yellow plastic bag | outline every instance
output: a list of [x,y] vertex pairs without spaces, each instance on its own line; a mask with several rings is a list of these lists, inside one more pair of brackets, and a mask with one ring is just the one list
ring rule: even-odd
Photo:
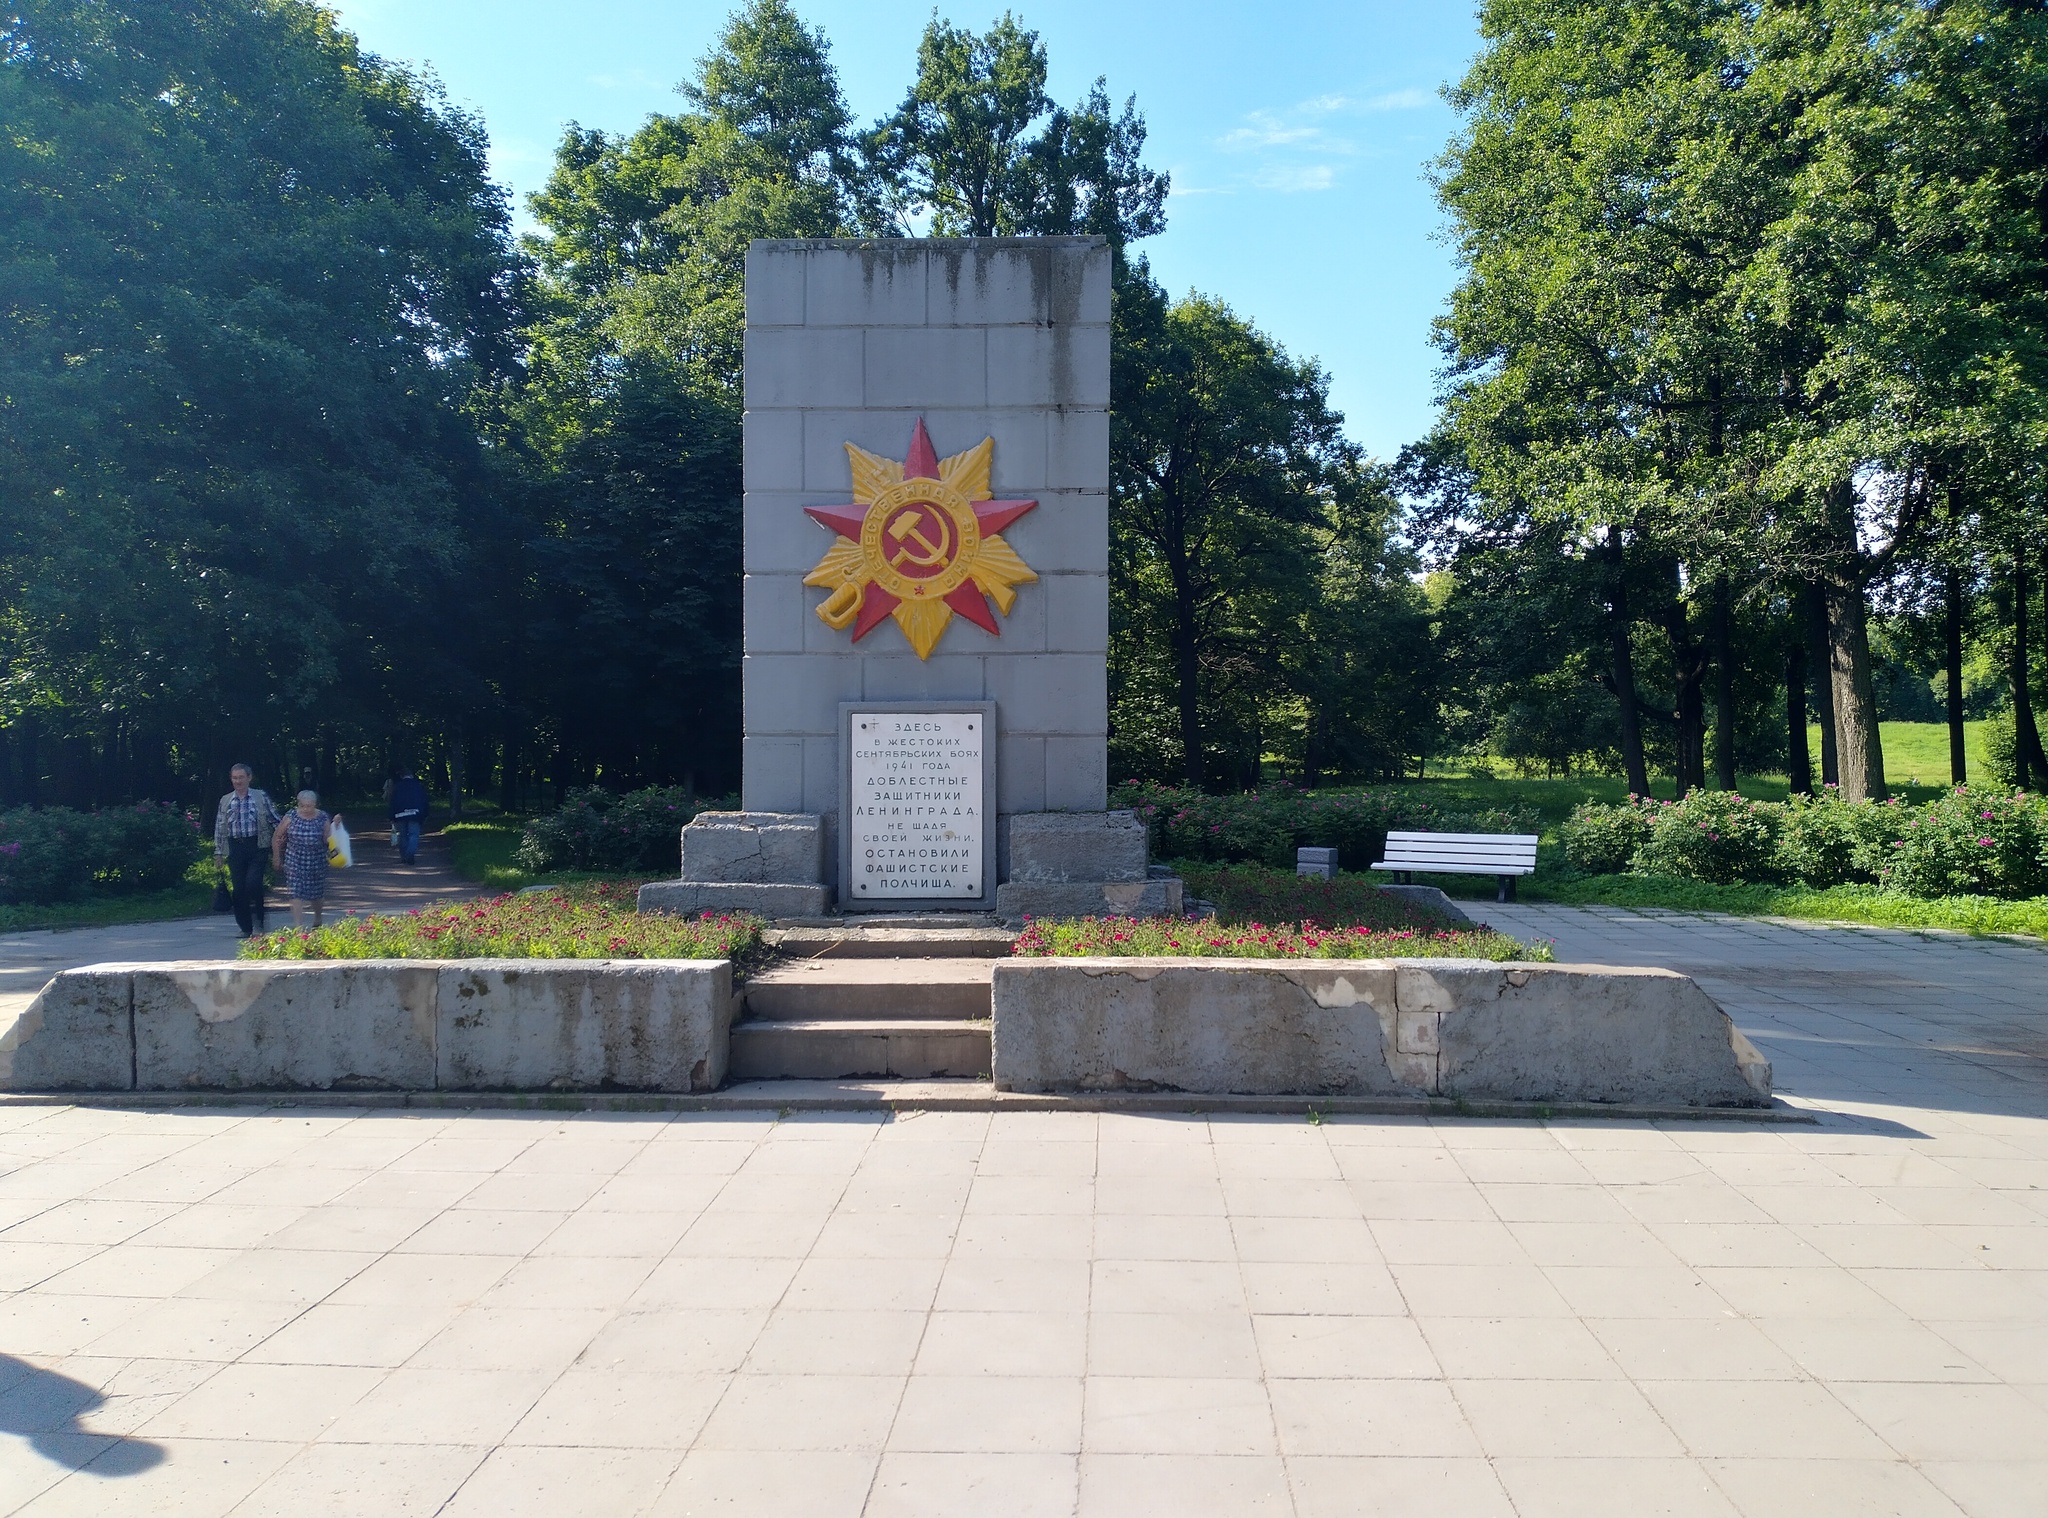
[[328,863],[335,868],[349,868],[353,862],[351,838],[344,825],[337,821],[330,828],[328,852]]

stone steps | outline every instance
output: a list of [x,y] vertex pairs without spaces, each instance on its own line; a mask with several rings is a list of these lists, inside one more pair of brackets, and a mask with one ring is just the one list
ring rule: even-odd
[[815,958],[780,961],[750,979],[742,990],[742,1016],[731,1028],[731,1080],[793,1079],[830,1080],[869,1077],[902,1079],[985,1078],[991,1067],[991,982],[994,959],[943,955],[917,958]]
[[919,959],[942,958],[991,960],[1008,956],[1017,934],[989,923],[966,926],[918,927],[899,923],[873,926],[822,926],[804,925],[769,930],[763,937],[770,946],[793,959]]
[[750,1021],[734,1025],[730,1037],[729,1080],[834,1080],[869,1077],[921,1080],[939,1078],[987,1079],[991,1064],[991,1024],[987,1021],[829,1019]]

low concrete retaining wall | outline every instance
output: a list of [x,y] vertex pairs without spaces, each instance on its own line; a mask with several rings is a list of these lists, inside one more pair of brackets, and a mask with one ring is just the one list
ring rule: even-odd
[[1120,1090],[1262,1095],[1428,1096],[1529,1102],[1650,1104],[1709,1107],[1769,1105],[1770,1066],[1690,978],[1665,970],[1447,960],[1010,959],[996,965],[993,982],[993,1076],[1000,1089],[1024,1092]]
[[108,964],[61,972],[0,1038],[0,1090],[596,1090],[687,1092],[715,1089],[725,1078],[732,993],[728,961],[392,960],[386,961]]

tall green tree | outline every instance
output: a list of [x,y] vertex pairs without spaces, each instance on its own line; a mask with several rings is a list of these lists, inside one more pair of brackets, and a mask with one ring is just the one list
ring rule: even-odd
[[1392,501],[1384,480],[1342,433],[1342,417],[1329,405],[1327,377],[1312,363],[1295,359],[1222,303],[1197,296],[1174,302],[1134,263],[1118,299],[1112,379],[1112,485],[1113,677],[1127,696],[1119,725],[1147,724],[1161,707],[1171,712],[1178,742],[1150,745],[1155,763],[1169,758],[1190,785],[1257,784],[1262,756],[1280,723],[1296,726],[1308,769],[1398,769],[1410,735],[1402,716],[1432,701],[1373,707],[1390,675],[1414,682],[1414,642],[1428,643],[1421,600],[1390,537]]
[[1996,488],[1980,460],[1999,449],[2038,454],[2039,381],[2041,18],[2039,7],[1870,0],[1657,0],[1492,0],[1480,14],[1486,47],[1452,97],[1468,120],[1440,166],[1439,192],[1454,221],[1467,273],[1439,332],[1453,365],[1436,451],[1460,456],[1480,510],[1547,523],[1678,569],[1665,623],[1680,677],[1681,782],[1704,778],[1689,752],[1705,708],[1684,683],[1716,676],[1719,783],[1731,780],[1736,651],[1723,634],[1740,605],[1813,584],[1826,608],[1823,660],[1841,786],[1852,798],[1884,793],[1868,624],[1872,593],[1894,575],[1943,551],[1938,481],[1973,490],[1980,521]]
[[851,234],[867,213],[865,171],[847,136],[848,117],[825,41],[780,0],[754,0],[734,14],[681,92],[694,109],[652,118],[623,137],[571,127],[558,150],[555,171],[531,204],[545,231],[526,244],[540,271],[540,316],[531,329],[528,379],[509,411],[511,431],[527,458],[535,588],[526,636],[537,704],[568,769],[639,779],[693,776],[720,788],[738,779],[741,488],[740,423],[745,254],[752,239]]
[[407,71],[364,53],[327,12],[301,0],[192,0],[176,6],[101,0],[20,0],[0,12],[0,545],[0,721],[11,735],[13,798],[36,800],[46,765],[59,777],[58,799],[87,800],[164,790],[248,744],[267,750],[278,736],[464,700],[485,676],[469,633],[485,611],[467,594],[464,507],[494,487],[466,407],[509,371],[517,287],[502,193],[487,179],[482,130]]
[[934,236],[1103,235],[1117,247],[1162,231],[1169,176],[1146,168],[1140,160],[1147,130],[1132,98],[1114,113],[1102,78],[1073,110],[1055,106],[1045,91],[1048,55],[1037,33],[1025,29],[1008,12],[980,37],[934,17],[920,39],[916,78],[899,110],[876,126],[866,142],[878,185],[902,229],[923,214]]

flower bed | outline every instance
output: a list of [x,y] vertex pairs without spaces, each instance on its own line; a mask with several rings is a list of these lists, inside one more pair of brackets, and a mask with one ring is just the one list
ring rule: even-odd
[[695,920],[667,914],[640,914],[633,908],[639,882],[605,882],[504,896],[393,915],[345,918],[315,930],[287,929],[244,942],[240,956],[255,959],[458,959],[481,958],[582,959],[730,959],[741,966],[762,954],[762,920],[748,915],[705,916]]
[[1090,918],[1031,922],[1013,944],[1013,954],[1024,957],[1202,957],[1280,959],[1331,959],[1443,958],[1547,962],[1553,957],[1548,943],[1527,945],[1491,929],[1464,930],[1413,928],[1324,927],[1311,922],[1277,924],[1166,919]]

